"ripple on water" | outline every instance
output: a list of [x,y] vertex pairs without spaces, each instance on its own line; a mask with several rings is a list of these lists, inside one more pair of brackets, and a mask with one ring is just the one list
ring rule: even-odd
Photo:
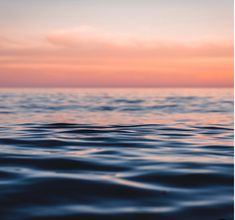
[[[1,191],[0,196],[1,212],[4,219],[133,219],[206,219],[232,219],[233,210],[232,203],[233,181],[233,167],[231,162],[233,151],[231,145],[210,145],[206,142],[192,145],[187,148],[183,143],[189,140],[193,143],[196,139],[195,132],[204,129],[211,130],[218,129],[222,132],[231,132],[231,129],[211,126],[176,128],[160,124],[143,125],[132,125],[96,126],[81,124],[52,123],[54,124],[22,124],[17,129],[17,135],[13,138],[0,137],[0,142],[3,147],[0,159],[1,168],[0,173],[0,183]],[[198,158],[192,163],[192,159],[196,151],[202,152],[203,160]],[[155,134],[160,141],[152,138]],[[226,149],[228,154],[220,154]]]

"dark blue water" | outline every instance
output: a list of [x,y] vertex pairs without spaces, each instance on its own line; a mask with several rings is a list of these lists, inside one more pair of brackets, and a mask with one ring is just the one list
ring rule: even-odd
[[58,220],[83,219],[100,219],[189,220],[233,220],[233,91],[229,89],[115,89],[85,89],[81,90],[67,89],[0,89],[0,220],[54,219]]

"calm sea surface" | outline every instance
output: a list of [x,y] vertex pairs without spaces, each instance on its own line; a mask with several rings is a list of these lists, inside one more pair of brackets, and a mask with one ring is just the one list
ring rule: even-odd
[[227,89],[0,89],[0,220],[29,220],[38,219],[69,220],[98,219],[105,220],[118,219],[133,220],[137,219],[156,220],[233,220],[233,89]]

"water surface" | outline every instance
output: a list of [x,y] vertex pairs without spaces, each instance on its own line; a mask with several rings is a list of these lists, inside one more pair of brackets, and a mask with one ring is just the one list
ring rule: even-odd
[[225,220],[233,219],[233,91],[229,89],[0,89],[0,216],[4,220],[53,219],[122,219],[205,220]]

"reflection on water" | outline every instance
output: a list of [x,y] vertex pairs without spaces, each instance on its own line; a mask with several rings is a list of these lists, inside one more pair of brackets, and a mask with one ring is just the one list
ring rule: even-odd
[[1,219],[7,220],[44,219],[154,219],[172,220],[187,219],[198,220],[233,219],[233,98],[231,89],[79,89],[0,89],[0,143],[1,147],[0,158],[0,207]]

